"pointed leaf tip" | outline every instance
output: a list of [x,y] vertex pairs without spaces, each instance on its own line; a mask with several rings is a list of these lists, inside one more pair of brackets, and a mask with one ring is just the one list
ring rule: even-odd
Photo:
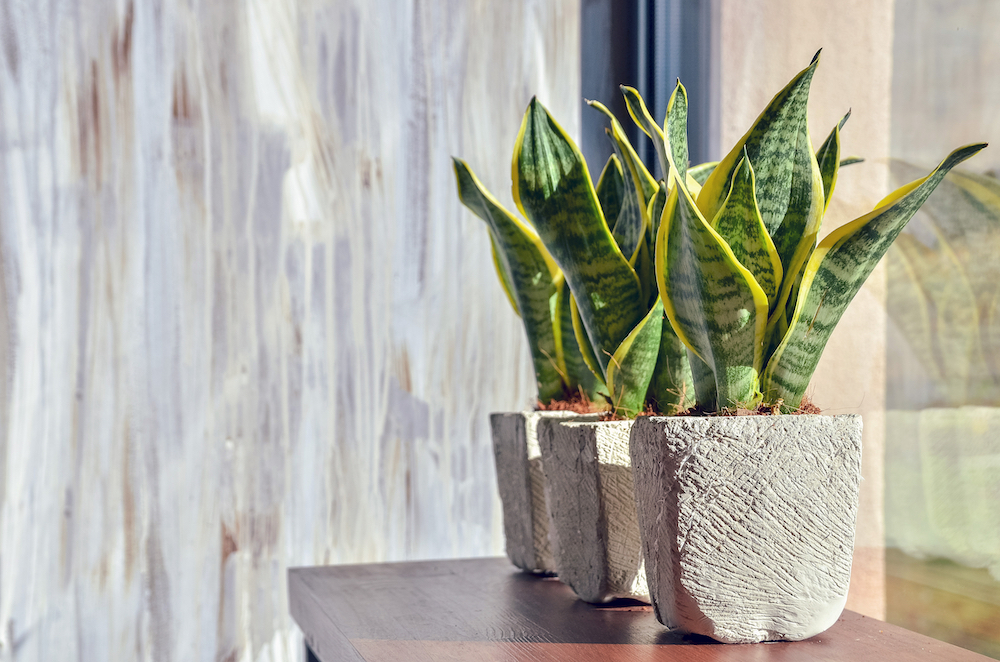
[[811,64],[818,62],[819,59],[822,51],[821,47],[814,55],[810,63]]
[[838,130],[842,130],[847,121],[851,115],[852,109],[849,109],[838,124]]

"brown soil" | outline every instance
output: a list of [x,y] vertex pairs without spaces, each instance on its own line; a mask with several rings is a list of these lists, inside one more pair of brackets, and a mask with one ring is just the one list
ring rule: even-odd
[[555,400],[548,403],[544,403],[539,400],[536,404],[536,411],[570,411],[581,414],[589,414],[605,412],[607,409],[607,404],[592,401],[588,398],[587,394],[579,390],[569,394],[563,400]]
[[[636,416],[664,416],[668,415],[687,416],[752,416],[781,415],[781,402],[771,405],[760,404],[756,409],[738,408],[729,408],[719,411],[709,411],[696,407],[674,414],[665,414],[659,411],[654,402],[646,402],[645,409]],[[578,404],[581,400],[565,401],[557,401],[543,407],[539,404],[539,409],[554,410],[568,410],[580,413],[601,413],[600,420],[605,421],[626,420],[626,417],[619,415],[583,398],[590,408],[584,408]],[[822,410],[805,397],[797,409],[785,415],[821,414]]]
[[[680,416],[750,416],[773,415],[782,415],[780,399],[777,403],[769,405],[763,403],[754,409],[740,408],[727,408],[720,411],[705,411],[696,406],[678,414]],[[785,415],[820,414],[822,410],[810,401],[808,397],[804,397],[798,408]]]

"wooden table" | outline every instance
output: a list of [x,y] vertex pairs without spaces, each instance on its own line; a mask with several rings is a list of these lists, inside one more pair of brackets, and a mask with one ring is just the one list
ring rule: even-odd
[[380,662],[403,660],[410,662],[493,661],[655,661],[830,661],[989,660],[981,655],[848,611],[829,631],[803,642],[741,645],[718,644],[704,638],[672,634],[656,621],[651,606],[630,600],[599,606],[584,603],[556,579],[541,578],[519,572],[503,557],[460,560],[298,568],[289,569],[289,601],[292,615],[305,634],[307,645],[321,662],[359,661]]

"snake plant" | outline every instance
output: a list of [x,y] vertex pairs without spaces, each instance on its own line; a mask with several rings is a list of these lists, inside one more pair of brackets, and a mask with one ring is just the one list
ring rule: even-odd
[[653,121],[640,95],[633,88],[622,87],[631,117],[653,141],[665,179],[655,181],[636,154],[617,119],[600,103],[589,103],[609,116],[613,151],[595,188],[579,148],[536,98],[531,101],[522,120],[512,163],[513,198],[530,227],[502,208],[460,160],[455,161],[462,201],[490,224],[497,270],[513,305],[524,318],[540,382],[554,385],[545,393],[558,393],[555,379],[542,380],[549,372],[584,380],[582,371],[569,373],[569,347],[580,352],[574,370],[586,364],[617,414],[634,417],[650,399],[661,411],[682,410],[695,401],[704,411],[766,403],[789,411],[797,408],[832,330],[860,287],[903,227],[951,168],[986,146],[970,145],[954,151],[932,173],[893,192],[870,213],[840,228],[817,244],[818,233],[841,167],[840,134],[846,115],[816,152],[812,147],[805,118],[809,88],[820,54],[773,99],[748,132],[721,162],[688,167],[687,96],[680,82],[670,99],[663,127]]
[[[619,415],[635,416],[650,397],[660,410],[683,409],[693,403],[693,384],[686,351],[665,319],[656,284],[652,257],[656,230],[652,220],[658,219],[668,194],[665,185],[652,177],[631,146],[620,124],[612,117],[610,133],[614,149],[595,188],[578,147],[538,101],[533,99],[525,114],[513,158],[513,193],[516,204],[531,226],[504,209],[460,159],[454,159],[460,200],[489,225],[495,266],[512,305],[525,322],[542,402],[581,388],[591,397],[602,396]],[[601,104],[594,104],[601,111],[611,115]]]
[[613,151],[595,188],[579,148],[537,99],[533,99],[525,113],[516,143],[512,165],[513,195],[517,206],[530,223],[564,275],[572,294],[570,302],[574,333],[587,365],[605,388],[610,405],[618,415],[635,416],[650,399],[660,411],[686,409],[693,401],[693,381],[686,351],[670,325],[664,322],[663,305],[656,288],[653,251],[658,219],[668,195],[667,187],[653,178],[635,152],[619,122],[599,102],[590,104],[610,117]]
[[515,312],[521,317],[530,347],[539,401],[545,404],[583,392],[591,401],[601,394],[601,386],[585,363],[572,328],[569,292],[564,277],[533,229],[505,209],[483,185],[464,161],[456,158],[454,164],[460,201],[487,223],[490,236],[493,262],[503,289]]
[[953,167],[978,152],[986,144],[972,144],[953,151],[933,172],[894,191],[867,214],[835,230],[817,244],[820,225],[838,177],[841,120],[818,151],[814,151],[808,133],[806,110],[810,84],[819,61],[819,55],[772,99],[751,128],[714,169],[700,188],[688,183],[686,133],[687,97],[679,81],[670,99],[663,128],[656,126],[635,90],[624,88],[632,117],[652,139],[672,185],[660,219],[655,252],[655,267],[662,304],[670,323],[689,352],[699,406],[708,410],[765,403],[790,412],[798,407],[828,339],[847,306],[903,227]]

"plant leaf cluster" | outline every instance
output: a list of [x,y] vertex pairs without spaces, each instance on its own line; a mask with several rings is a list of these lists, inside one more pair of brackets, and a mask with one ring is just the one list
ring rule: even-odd
[[[500,208],[461,161],[456,162],[461,200],[490,224],[499,276],[526,325],[529,338],[543,339],[544,315],[528,314],[530,299],[540,311],[544,293],[530,294],[524,283],[546,273],[563,288],[560,301],[568,310],[576,348],[617,414],[634,417],[649,400],[665,413],[686,408],[695,402],[706,411],[765,403],[789,411],[798,408],[827,340],[845,309],[894,239],[951,168],[986,146],[978,143],[954,150],[933,172],[893,192],[870,213],[839,228],[818,243],[819,229],[837,180],[841,160],[840,134],[849,112],[816,151],[811,144],[806,115],[810,84],[819,61],[818,55],[774,97],[749,130],[720,162],[688,166],[686,90],[678,81],[661,126],[653,120],[637,90],[622,86],[630,116],[652,141],[665,179],[655,181],[636,154],[619,122],[601,103],[589,104],[609,116],[613,151],[595,188],[580,150],[537,99],[532,99],[522,121],[512,161],[513,197],[527,224]],[[500,226],[517,229],[518,241],[506,237]],[[569,330],[564,323],[559,329],[565,348]]]

